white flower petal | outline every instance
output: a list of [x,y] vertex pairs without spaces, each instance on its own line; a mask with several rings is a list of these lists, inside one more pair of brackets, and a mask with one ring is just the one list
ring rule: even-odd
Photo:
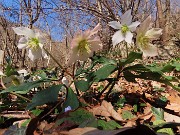
[[[96,34],[101,28],[101,27],[100,23],[98,23],[93,30],[90,31],[89,37],[91,37],[91,36]],[[87,31],[88,31],[88,30],[87,29]]]
[[36,50],[29,49],[28,53],[28,57],[33,61],[36,59],[43,57],[42,56],[42,50],[43,49],[39,48]]
[[25,44],[29,41],[28,40],[26,37],[22,37],[21,39],[20,37],[19,44]]
[[127,10],[121,17],[121,24],[124,25],[125,24],[129,26],[131,24],[132,20],[131,9]]
[[36,34],[35,32],[35,36],[39,41],[39,42],[43,44],[47,42],[46,41],[42,34],[41,35],[38,31]]
[[120,22],[115,21],[111,21],[110,23],[109,21],[109,26],[110,26],[115,29],[121,29],[122,25],[121,26]]
[[148,44],[145,48],[141,48],[140,46],[140,48],[143,53],[144,58],[145,57],[150,56],[150,57],[157,56],[158,55],[157,48],[158,47],[156,47],[152,44]]
[[132,43],[132,39],[133,35],[130,31],[127,31],[125,35],[125,41],[128,43]]
[[15,27],[17,28],[13,27],[12,27],[14,31],[17,35],[22,35],[26,36],[30,38],[34,38],[35,37],[35,33],[33,32],[34,31],[26,27]]
[[148,30],[145,35],[146,36],[149,38],[154,39],[156,39],[160,37],[161,34],[162,36],[162,29],[158,28],[153,28],[149,30]]
[[27,47],[27,44],[18,44],[18,49],[22,49]]
[[136,27],[141,23],[138,21],[134,22],[132,22],[128,27],[132,32],[136,30]]
[[116,45],[125,39],[125,38],[122,33],[120,29],[119,31],[115,32],[115,33],[112,38],[113,47],[115,47],[115,45]]
[[137,29],[137,33],[142,33],[144,36],[146,32],[150,27],[151,19],[151,16],[148,16],[141,24],[139,28]]

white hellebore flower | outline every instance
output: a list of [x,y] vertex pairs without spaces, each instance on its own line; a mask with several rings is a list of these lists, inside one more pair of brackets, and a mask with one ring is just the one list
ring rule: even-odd
[[121,19],[121,23],[116,21],[113,21],[109,22],[109,25],[113,28],[119,30],[116,32],[115,33],[112,38],[113,47],[119,43],[124,40],[128,43],[132,43],[132,39],[133,35],[131,32],[135,31],[137,26],[141,23],[139,21],[133,22],[132,23],[132,19],[131,10],[126,11],[122,16]]
[[89,30],[89,29],[83,32],[81,31],[77,32],[71,42],[71,50],[72,52],[70,57],[69,64],[74,63],[72,62],[76,62],[76,60],[84,61],[88,59],[90,57],[92,57],[94,52],[99,50],[103,47],[102,46],[100,39],[97,34],[101,27],[100,24],[97,24],[95,28],[93,30]]
[[32,30],[26,27],[19,27],[15,28],[13,27],[14,32],[18,35],[22,35],[25,37],[23,37],[19,40],[18,47],[19,49],[23,49],[24,48],[28,49],[28,56],[33,62],[36,59],[43,57],[46,58],[47,56],[43,48],[43,41],[42,37],[39,32],[36,33]]
[[137,45],[143,53],[143,56],[152,56],[150,57],[158,55],[157,48],[152,44],[151,43],[152,40],[159,38],[162,33],[162,29],[158,28],[152,28],[150,29],[151,16],[150,16],[145,19],[145,20],[140,26],[137,30],[136,43]]

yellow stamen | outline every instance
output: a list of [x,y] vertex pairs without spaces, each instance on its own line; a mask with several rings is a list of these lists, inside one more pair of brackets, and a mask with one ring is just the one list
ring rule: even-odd
[[37,50],[39,47],[39,39],[37,38],[31,38],[28,42],[28,47],[32,49]]
[[144,49],[148,47],[149,39],[148,37],[143,35],[144,34],[140,34],[138,38],[138,42],[140,43],[142,48],[144,48]]
[[89,44],[86,39],[81,40],[78,44],[78,48],[77,46],[78,52],[79,54],[83,54],[85,52],[90,53],[91,51],[89,47]]
[[125,24],[126,25],[122,25],[121,30],[122,33],[127,33],[125,32],[129,31],[129,29],[127,25]]

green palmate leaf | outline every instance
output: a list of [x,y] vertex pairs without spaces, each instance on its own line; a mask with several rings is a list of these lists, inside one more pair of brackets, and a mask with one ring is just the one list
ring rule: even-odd
[[61,87],[64,85],[56,85],[52,86],[46,89],[39,92],[33,97],[32,102],[33,103],[28,104],[27,108],[25,109],[30,110],[34,108],[34,107],[48,103],[57,101],[58,99],[58,94],[61,89]]
[[153,115],[154,113],[154,115],[157,121],[158,120],[164,120],[164,110],[160,108],[151,107],[153,108],[151,108]]
[[118,123],[113,120],[111,120],[107,122],[103,120],[98,120],[98,127],[99,129],[108,130],[113,130],[118,128],[122,128],[121,127]]
[[[157,132],[162,133],[167,133],[169,135],[174,135],[174,133],[172,129],[170,128],[164,128],[157,130]],[[153,123],[153,125],[157,125],[165,123],[165,121],[163,120],[155,120]]]
[[168,64],[164,66],[161,71],[164,72],[170,72],[174,70],[175,68],[175,66]]
[[175,62],[171,65],[174,66],[177,71],[180,71],[180,62]]
[[8,89],[4,90],[1,92],[0,93],[12,92],[13,91],[20,94],[26,94],[27,93],[32,89],[36,87],[41,86],[39,85],[46,82],[50,82],[52,80],[48,79],[41,79],[43,80],[39,80],[37,81],[24,83],[20,85],[16,86],[10,86]]
[[124,71],[123,74],[124,74],[124,78],[129,82],[138,82],[135,80],[137,77],[137,75],[135,75],[129,71]]
[[94,56],[93,58],[92,56],[93,65],[95,65],[99,63],[100,64],[107,65],[108,64],[112,64],[116,65],[116,61],[115,61],[111,59],[105,58],[107,57],[99,56]]
[[145,66],[141,64],[135,64],[137,65],[129,66],[123,69],[124,76],[126,80],[132,82],[136,82],[135,79],[138,78],[149,80],[152,80],[167,84],[168,85],[169,85],[175,89],[179,91],[180,89],[178,86],[174,86],[170,81],[174,81],[179,82],[179,81],[176,77],[166,76],[165,77],[164,72],[169,72],[174,68],[168,65],[162,68],[163,67],[151,66]]
[[127,59],[123,60],[122,59],[120,64],[122,64],[122,66],[126,66],[124,65],[129,64],[133,62],[134,62],[135,59],[142,59],[142,53],[133,52],[129,52],[131,53],[129,54]]
[[77,109],[79,106],[79,101],[76,94],[75,94],[71,88],[68,88],[67,95],[66,94],[66,99],[63,105],[63,110],[64,112],[65,108],[69,106],[73,109]]
[[77,89],[84,92],[88,90],[90,88],[91,84],[91,82],[83,80],[79,80],[74,82]]
[[56,125],[59,125],[66,121],[72,122],[73,123],[77,125],[81,125],[82,127],[86,125],[85,123],[86,121],[88,125],[89,124],[88,121],[94,119],[95,119],[95,118],[92,113],[91,113],[84,109],[80,108],[72,112],[69,112],[69,116],[61,119],[56,122]]
[[136,64],[136,65],[129,66],[123,69],[123,71],[145,71],[143,72],[148,71],[150,70],[148,69],[144,66],[145,65],[140,64]]
[[116,65],[106,64],[108,65],[105,65],[101,68],[96,71],[91,73],[87,76],[87,80],[91,81],[98,82],[105,79],[111,74],[115,71],[116,71],[117,67]]

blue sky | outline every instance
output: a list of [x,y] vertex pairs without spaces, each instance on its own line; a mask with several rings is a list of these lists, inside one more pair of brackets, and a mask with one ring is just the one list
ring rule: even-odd
[[[45,19],[47,20],[43,19],[43,16],[40,16],[40,18],[35,24],[35,26],[40,28],[43,29],[47,29],[45,30],[49,29],[47,27],[47,22],[48,24],[51,28],[51,34],[53,39],[58,40],[63,40],[65,31],[64,32],[61,23],[57,18],[57,20],[55,19],[59,16],[55,13],[49,13],[47,18]],[[19,1],[21,0],[0,0],[4,4],[8,7],[12,7],[11,6],[19,8]],[[18,22],[18,16],[14,18],[9,17],[10,15],[11,17],[11,15],[16,13],[15,11],[11,12],[13,13],[7,12],[6,17],[10,18],[10,20],[14,22]],[[177,7],[179,7],[180,9],[180,0],[170,0],[177,3]],[[81,27],[83,29],[85,29],[89,26],[83,26],[83,23]],[[55,8],[55,5],[51,5],[51,7]],[[72,18],[72,19],[76,21],[76,18]],[[69,25],[73,25],[73,23],[69,23]],[[50,2],[52,0],[45,0]],[[88,20],[89,17],[90,16],[86,16]],[[24,23],[24,25],[28,25],[25,23]],[[48,6],[45,7],[48,8]],[[25,22],[26,22],[27,21],[22,21]],[[18,9],[17,11],[19,12]],[[74,27],[76,26],[71,26]],[[26,17],[25,19],[27,19]]]

